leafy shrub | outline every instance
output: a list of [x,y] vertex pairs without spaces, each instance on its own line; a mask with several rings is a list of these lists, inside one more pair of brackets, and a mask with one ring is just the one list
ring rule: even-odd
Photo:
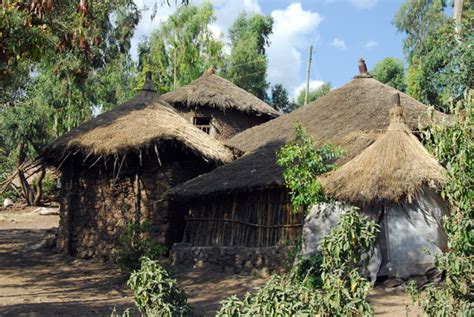
[[184,292],[177,287],[175,280],[171,278],[165,269],[156,262],[147,257],[143,257],[139,260],[141,265],[139,270],[133,272],[130,277],[127,284],[133,292],[136,306],[141,313],[146,316],[184,316],[191,313],[191,309],[187,302],[187,298]]
[[150,227],[147,221],[141,223],[135,222],[128,223],[125,227],[123,231],[119,236],[118,241],[120,245],[119,248],[112,253],[112,257],[114,261],[122,271],[129,272],[136,270],[140,268],[140,258],[145,256],[154,259],[166,253],[166,247],[158,243],[150,238]]
[[56,201],[59,197],[59,189],[57,186],[57,178],[52,175],[48,173],[47,172],[42,182],[43,193],[43,197],[51,201]]
[[359,214],[354,208],[342,216],[338,226],[321,241],[321,253],[317,253],[307,262],[300,262],[292,273],[282,277],[274,275],[271,280],[254,294],[246,294],[242,301],[233,296],[221,302],[222,306],[217,316],[228,316],[253,315],[264,316],[281,315],[314,315],[319,314],[331,316],[352,315],[372,315],[372,310],[366,298],[370,289],[370,283],[359,274],[359,266],[364,265],[363,256],[370,252],[376,240],[379,226],[365,216]]
[[299,259],[297,265],[295,265],[291,273],[297,281],[308,283],[306,284],[312,288],[321,288],[323,285],[322,276],[322,268],[323,258],[322,253],[317,251],[312,254],[308,257]]
[[334,164],[329,164],[328,161],[334,160],[342,154],[342,150],[331,145],[326,144],[317,149],[314,146],[314,140],[310,137],[305,135],[305,131],[301,124],[295,123],[295,140],[290,142],[281,148],[277,154],[277,162],[283,169],[283,175],[286,185],[289,189],[292,208],[293,212],[297,213],[300,207],[306,208],[316,203],[324,201],[326,199],[323,193],[323,189],[317,178],[322,174],[332,170],[337,166]]
[[285,316],[304,315],[309,316],[317,314],[320,310],[321,302],[321,295],[310,288],[304,283],[295,283],[287,277],[282,277],[278,275],[274,275],[266,285],[260,289],[254,294],[247,293],[242,301],[235,296],[230,297],[221,302],[221,309],[218,311],[217,316],[275,316]]
[[474,310],[474,282],[473,278],[474,272],[474,227],[473,222],[474,200],[474,143],[471,139],[474,134],[474,91],[469,94],[466,94],[463,101],[451,106],[454,122],[449,125],[441,125],[433,122],[422,135],[425,145],[446,169],[449,180],[443,187],[441,194],[452,206],[451,216],[445,220],[444,227],[448,237],[449,250],[443,255],[436,257],[435,266],[439,271],[444,272],[445,278],[440,286],[430,285],[422,292],[418,291],[413,283],[409,286],[408,291],[414,301],[419,304],[427,315],[446,316],[470,316]]

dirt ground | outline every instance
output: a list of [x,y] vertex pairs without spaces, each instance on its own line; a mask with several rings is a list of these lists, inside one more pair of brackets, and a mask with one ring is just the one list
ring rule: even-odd
[[[126,278],[109,263],[80,260],[58,254],[44,242],[48,236],[53,235],[58,225],[58,215],[43,216],[33,212],[34,208],[14,208],[4,209],[0,208],[0,316],[109,316],[115,306],[120,313],[126,308],[133,308],[133,299],[126,286]],[[174,272],[180,286],[186,291],[190,303],[197,315],[211,315],[218,309],[220,300],[232,294],[241,295],[265,283],[265,279],[253,276],[246,276],[205,271],[182,271]],[[410,306],[408,315],[406,309],[410,301],[403,291],[397,290],[388,291],[382,288],[376,288],[369,297],[375,312],[379,316],[420,316],[420,311]]]

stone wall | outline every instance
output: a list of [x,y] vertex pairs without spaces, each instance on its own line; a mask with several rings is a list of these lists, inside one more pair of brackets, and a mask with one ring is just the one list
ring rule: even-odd
[[[113,187],[113,168],[106,169],[98,164],[93,168],[71,164],[63,169],[61,180],[62,188],[60,214],[60,223],[58,233],[58,246],[59,250],[81,258],[108,257],[117,245],[117,240],[127,223],[136,220],[137,182],[135,168],[132,161],[120,174],[118,179]],[[167,190],[210,169],[203,162],[195,160],[188,160],[164,161],[162,167],[158,166],[156,158],[144,160],[141,171],[140,192],[140,221],[147,220],[151,226],[151,235],[159,242],[170,246],[175,242],[179,242],[184,228],[184,215],[186,208],[163,199],[163,195]]]
[[192,267],[196,269],[208,269],[236,273],[248,273],[257,274],[281,271],[285,263],[288,259],[288,254],[291,249],[289,246],[255,247],[229,246],[230,247],[218,246],[195,246],[185,243],[178,243],[173,245],[170,254],[171,263],[176,266],[181,266]]

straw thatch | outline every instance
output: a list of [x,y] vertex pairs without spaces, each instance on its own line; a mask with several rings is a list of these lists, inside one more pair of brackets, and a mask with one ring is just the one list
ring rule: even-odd
[[234,158],[230,149],[223,145],[218,141],[192,125],[179,115],[170,105],[163,101],[153,88],[151,81],[147,81],[144,87],[137,95],[114,110],[102,114],[57,139],[54,143],[46,147],[41,159],[56,166],[71,153],[81,152],[85,156],[118,156],[123,155],[130,151],[137,151],[148,146],[168,143],[177,144],[185,147],[204,159],[218,163],[229,162]]
[[431,156],[419,141],[411,132],[405,122],[402,109],[395,106],[390,112],[391,121],[385,133],[360,154],[340,168],[322,177],[321,182],[327,193],[340,200],[360,205],[369,205],[383,201],[391,201],[398,202],[405,198],[410,202],[424,186],[436,187],[440,185],[444,175],[442,166]]
[[272,118],[276,117],[280,114],[276,110],[255,96],[225,79],[215,74],[212,69],[206,72],[199,78],[187,85],[177,89],[162,96],[163,99],[172,105],[178,104],[190,108],[194,108],[204,106],[211,108],[218,108],[224,111],[230,109],[234,109],[243,112],[266,116]]
[[[281,146],[294,138],[294,123],[299,122],[316,141],[316,147],[328,142],[341,146],[345,154],[336,162],[340,166],[360,153],[377,139],[386,129],[389,123],[388,112],[391,105],[391,99],[394,94],[399,93],[402,105],[409,128],[413,131],[417,131],[419,123],[423,126],[428,122],[428,107],[409,96],[372,78],[358,78],[338,89],[334,89],[327,95],[293,112],[242,132],[230,139],[227,143],[248,153],[235,161],[200,177],[189,181],[176,188],[172,193],[184,198],[188,198],[225,192],[263,188],[274,186],[284,186],[281,169],[276,162],[276,153]],[[443,114],[434,110],[433,116],[437,121],[449,118]]]

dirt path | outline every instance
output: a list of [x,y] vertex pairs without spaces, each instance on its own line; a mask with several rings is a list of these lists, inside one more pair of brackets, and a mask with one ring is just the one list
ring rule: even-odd
[[[0,316],[109,316],[114,306],[120,312],[129,307],[133,307],[133,299],[125,284],[125,277],[110,264],[91,261],[84,261],[60,255],[45,247],[39,248],[39,244],[56,230],[58,223],[58,216],[42,216],[30,213],[34,208],[18,210],[0,210]],[[264,284],[266,279],[251,276],[229,275],[224,273],[191,271],[174,272],[180,287],[184,288],[191,304],[198,315],[212,316],[219,306],[219,301],[233,294],[240,296]],[[409,301],[406,295],[401,291],[387,291],[383,289],[375,289],[369,298],[377,316],[407,316],[405,308]],[[409,316],[417,316],[421,314],[411,306]]]

